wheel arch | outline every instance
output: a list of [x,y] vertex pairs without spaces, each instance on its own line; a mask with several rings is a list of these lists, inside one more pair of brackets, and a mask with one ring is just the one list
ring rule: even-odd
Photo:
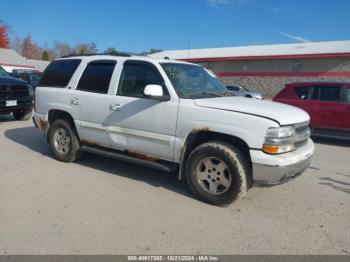
[[[80,142],[80,139],[78,134],[74,120],[72,116],[69,112],[59,109],[52,109],[48,111],[47,119],[49,126],[51,127],[55,120],[59,119],[63,119],[67,121],[72,127],[76,133],[77,136]],[[50,132],[50,128],[49,128],[48,132]]]
[[242,139],[235,136],[213,131],[205,130],[206,129],[192,132],[187,136],[181,154],[179,172],[179,179],[181,180],[184,178],[187,159],[189,155],[192,151],[194,149],[198,146],[204,143],[211,141],[221,141],[227,143],[236,147],[241,151],[246,158],[249,164],[249,168],[248,187],[252,187],[252,163],[250,153],[250,148],[246,142]]

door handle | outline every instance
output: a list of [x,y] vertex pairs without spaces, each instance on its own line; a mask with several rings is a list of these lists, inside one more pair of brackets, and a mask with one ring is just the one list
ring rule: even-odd
[[80,105],[80,101],[81,102],[79,98],[75,98],[71,99],[71,104],[76,105]]
[[111,104],[110,106],[110,110],[115,111],[119,111],[121,109],[121,105],[119,104]]

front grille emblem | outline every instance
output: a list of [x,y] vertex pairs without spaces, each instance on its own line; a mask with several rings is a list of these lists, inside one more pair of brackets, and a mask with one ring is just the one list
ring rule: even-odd
[[11,88],[7,87],[7,97],[11,97],[13,94],[13,92]]

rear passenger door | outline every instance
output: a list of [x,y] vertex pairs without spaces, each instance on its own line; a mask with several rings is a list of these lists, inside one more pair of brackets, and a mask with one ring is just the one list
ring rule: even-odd
[[109,146],[109,139],[107,133],[107,129],[108,125],[107,121],[109,114],[110,95],[108,95],[109,87],[116,64],[116,60],[95,60],[87,64],[74,91],[72,90],[70,102],[77,112],[76,114],[79,121],[78,125],[79,127],[78,133],[83,143],[91,145]]

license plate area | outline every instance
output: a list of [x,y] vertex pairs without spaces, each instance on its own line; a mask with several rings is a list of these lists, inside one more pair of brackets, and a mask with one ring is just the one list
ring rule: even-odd
[[6,103],[6,107],[10,107],[17,106],[17,100],[7,100]]

